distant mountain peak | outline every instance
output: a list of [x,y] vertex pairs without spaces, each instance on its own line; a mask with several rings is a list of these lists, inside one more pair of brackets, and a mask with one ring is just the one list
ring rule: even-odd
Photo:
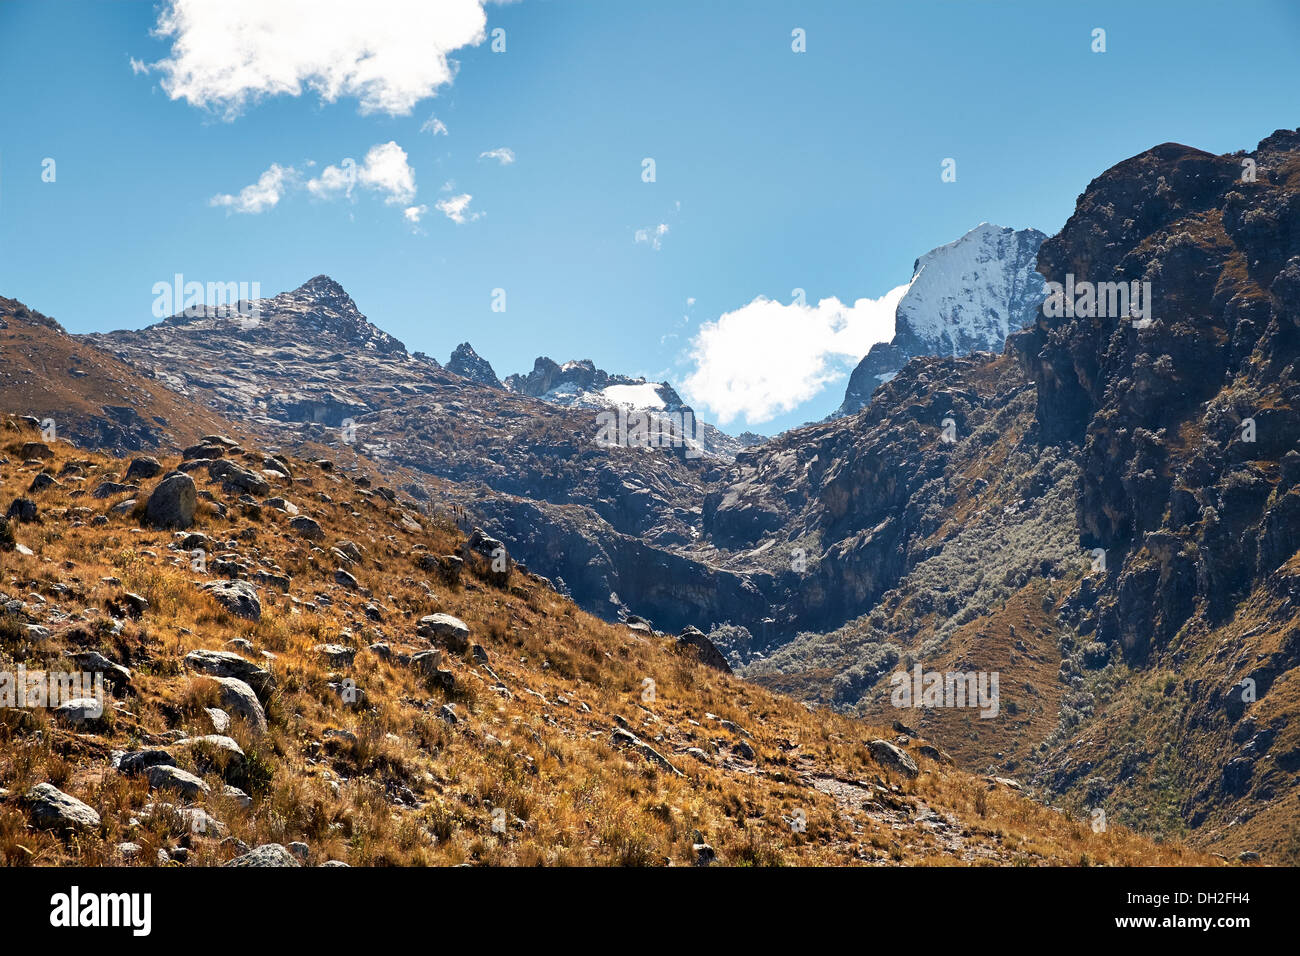
[[342,312],[349,311],[360,314],[355,303],[342,286],[328,275],[320,274],[308,280],[289,294],[301,298],[309,298]]
[[469,342],[463,342],[453,351],[445,368],[455,374],[481,385],[496,388],[503,387],[490,363],[477,354]]
[[895,310],[895,334],[890,342],[876,343],[851,374],[843,404],[833,417],[852,414],[868,404],[875,389],[892,378],[911,359],[922,356],[958,356],[980,351],[1001,352],[1007,336],[1033,323],[1044,296],[1044,279],[1036,270],[1038,250],[1047,236],[1034,228],[1016,229],[983,222],[952,242],[937,247],[915,260],[912,279]]

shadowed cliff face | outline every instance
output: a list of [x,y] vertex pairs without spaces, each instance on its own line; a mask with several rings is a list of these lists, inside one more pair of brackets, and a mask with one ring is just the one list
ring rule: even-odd
[[1047,319],[1011,340],[1037,390],[1042,441],[1081,445],[1078,517],[1088,545],[1107,549],[1113,593],[1100,601],[1095,620],[1101,640],[1120,640],[1128,654],[1141,657],[1153,642],[1164,643],[1203,602],[1212,619],[1221,619],[1241,596],[1291,556],[1297,546],[1296,443],[1300,436],[1296,368],[1300,273],[1300,134],[1279,131],[1250,153],[1219,157],[1168,143],[1120,164],[1092,182],[1062,232],[1043,244],[1038,268],[1050,281],[1150,282],[1151,322],[1115,315]]

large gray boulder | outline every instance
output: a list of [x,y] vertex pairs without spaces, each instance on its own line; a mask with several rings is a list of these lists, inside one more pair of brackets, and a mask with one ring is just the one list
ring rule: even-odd
[[897,746],[885,740],[877,739],[870,742],[869,748],[874,760],[885,769],[893,772],[908,779],[915,779],[919,774],[919,768],[912,758]]
[[470,632],[469,627],[460,619],[446,613],[435,613],[421,618],[418,630],[420,634],[440,639],[452,652],[461,652],[467,649]]
[[162,471],[162,466],[155,458],[147,456],[140,456],[131,460],[124,479],[129,482],[133,479],[150,479],[155,477]]
[[25,795],[33,825],[38,829],[45,830],[52,829],[62,831],[94,829],[100,825],[100,816],[96,811],[83,802],[59,790],[48,782],[31,787]]
[[271,675],[267,670],[233,652],[203,649],[189,652],[184,659],[184,664],[188,669],[201,672],[216,677],[235,678],[244,682],[263,698],[269,693],[273,683]]
[[281,844],[266,844],[256,848],[222,865],[226,867],[301,867],[300,861]]
[[192,525],[197,503],[197,491],[194,481],[189,475],[179,472],[174,472],[166,477],[155,487],[148,500],[146,508],[146,518],[153,527],[186,529]]
[[221,707],[233,715],[246,719],[255,734],[265,734],[268,728],[267,719],[263,708],[251,686],[243,680],[233,677],[208,676],[219,685]]
[[249,582],[237,580],[221,580],[202,584],[201,588],[213,596],[222,607],[235,616],[256,622],[261,620],[261,604],[255,588]]

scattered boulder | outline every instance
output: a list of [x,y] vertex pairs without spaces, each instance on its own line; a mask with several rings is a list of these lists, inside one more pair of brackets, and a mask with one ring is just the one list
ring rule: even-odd
[[884,768],[908,779],[915,779],[919,774],[919,769],[915,762],[909,755],[892,743],[879,739],[870,742],[869,748],[874,760]]
[[24,523],[31,523],[37,520],[38,512],[36,503],[32,499],[19,497],[13,500],[6,513],[6,519]]
[[270,484],[259,475],[227,459],[218,459],[211,462],[208,466],[209,477],[213,480],[221,480],[223,490],[229,494],[248,494],[260,497],[270,493]]
[[93,697],[71,699],[57,707],[54,713],[57,718],[66,723],[74,725],[97,721],[103,718],[105,711],[103,700]]
[[127,481],[134,479],[151,479],[160,474],[162,470],[161,464],[154,457],[142,456],[132,459],[124,476]]
[[686,627],[677,638],[677,647],[680,651],[691,647],[698,656],[701,663],[725,673],[730,674],[732,670],[726,659],[705,634],[695,627]]
[[171,754],[164,750],[153,748],[124,753],[117,759],[117,768],[123,775],[132,776],[143,773],[152,766],[165,765],[175,765],[175,760]]
[[197,491],[194,481],[189,475],[175,471],[162,480],[153,490],[146,505],[146,518],[154,527],[186,529],[192,525],[197,503]]
[[94,829],[100,825],[100,815],[85,803],[61,791],[49,783],[41,783],[29,789],[26,794],[26,800],[33,825],[38,829],[45,830],[51,829],[63,832]]
[[201,442],[187,447],[182,450],[182,460],[205,459],[213,459],[222,458],[225,454],[225,449],[221,444]]
[[222,607],[234,616],[257,622],[261,620],[261,604],[255,588],[249,582],[236,580],[223,580],[202,584],[201,588],[213,596]]
[[313,646],[313,651],[326,659],[332,666],[339,667],[351,666],[355,656],[355,650],[342,645],[330,643],[326,643]]
[[630,731],[621,727],[615,727],[611,734],[611,741],[614,746],[633,750],[641,754],[644,758],[677,776],[685,775],[670,763],[667,758],[643,741]]
[[290,528],[301,537],[313,541],[322,541],[326,535],[317,521],[305,515],[300,515],[293,518],[289,523]]
[[98,652],[94,651],[82,651],[67,654],[80,670],[92,674],[103,674],[106,680],[118,687],[126,687],[131,681],[131,671],[125,666],[114,663]]
[[54,458],[54,452],[48,445],[42,442],[25,442],[21,447],[17,456],[22,460],[36,459],[47,460]]
[[246,683],[264,699],[273,685],[271,674],[267,670],[233,652],[209,650],[196,650],[188,653],[183,660],[187,668],[205,673],[215,677],[234,677]]
[[209,793],[211,788],[202,780],[193,774],[169,764],[155,764],[145,769],[144,773],[152,790],[174,790],[189,800]]
[[221,706],[226,711],[247,721],[253,732],[259,735],[266,733],[268,726],[265,712],[251,686],[243,680],[233,677],[219,677],[209,675],[209,678],[218,684]]
[[295,856],[281,844],[266,844],[255,848],[250,851],[227,862],[222,866],[229,867],[298,867],[302,865]]
[[91,497],[97,499],[105,499],[129,494],[134,495],[139,489],[138,485],[121,483],[112,481],[104,481],[97,485],[91,493]]
[[452,652],[462,652],[467,649],[470,632],[469,627],[460,619],[446,613],[435,613],[421,618],[418,630],[421,635],[439,638]]
[[28,489],[28,494],[35,494],[52,487],[60,486],[60,482],[51,475],[46,472],[39,472],[33,479]]

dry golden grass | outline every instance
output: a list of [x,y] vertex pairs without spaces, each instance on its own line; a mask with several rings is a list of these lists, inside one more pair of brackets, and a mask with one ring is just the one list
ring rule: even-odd
[[[197,471],[196,482],[230,507],[228,520],[202,506],[195,527],[257,566],[291,575],[291,597],[260,586],[264,614],[258,624],[233,618],[203,592],[172,532],[142,529],[136,516],[109,513],[117,499],[93,500],[88,491],[127,463],[60,444],[43,469],[57,476],[67,461],[82,461],[83,474],[37,494],[41,520],[13,527],[33,556],[1,551],[0,589],[15,598],[38,594],[68,615],[41,619],[53,634],[37,642],[10,625],[0,631],[0,666],[48,667],[69,649],[95,650],[133,669],[131,689],[116,695],[105,725],[92,731],[61,726],[43,711],[0,710],[0,786],[11,792],[0,804],[0,859],[5,865],[124,863],[114,846],[128,840],[143,847],[134,863],[155,866],[158,850],[188,849],[188,865],[220,864],[240,851],[219,833],[191,833],[175,814],[140,815],[148,802],[183,803],[111,768],[111,751],[163,746],[212,731],[205,709],[218,700],[213,682],[182,667],[185,653],[247,639],[251,660],[268,651],[276,686],[266,704],[269,732],[260,738],[238,719],[229,731],[247,758],[227,765],[195,751],[177,758],[214,788],[200,804],[245,844],[304,842],[314,864],[333,859],[356,865],[688,865],[701,837],[725,865],[951,864],[1050,865],[1202,865],[1218,862],[1172,843],[1158,846],[1117,827],[1104,834],[997,784],[922,757],[916,781],[893,778],[874,762],[866,743],[889,732],[801,704],[705,667],[676,651],[672,640],[599,621],[519,571],[503,588],[491,584],[484,563],[469,561],[459,584],[420,568],[419,557],[459,552],[463,538],[448,519],[419,515],[316,465],[294,461],[295,480],[275,489],[319,521],[327,536],[317,549],[291,532],[288,516],[267,507],[253,516]],[[465,620],[508,695],[469,651],[443,657],[456,682],[451,692],[434,687],[410,666],[367,650],[378,639],[409,655],[432,646],[415,632],[419,617],[441,610]],[[31,828],[21,795],[46,780],[86,802],[102,815],[98,830],[67,839]],[[20,443],[37,437],[9,420],[0,432],[0,504],[23,494],[39,469],[16,459]],[[337,588],[330,546],[346,538],[362,546],[363,561],[350,569],[372,597]],[[610,742],[619,720],[681,770],[680,776]],[[144,595],[151,607],[115,632],[105,605],[129,591]],[[311,649],[327,641],[356,649],[353,665],[335,668]],[[347,704],[330,685],[348,677],[365,694],[360,706]],[[227,782],[252,795],[251,809],[220,793]],[[931,810],[948,822],[937,830],[918,822]],[[381,623],[366,619],[368,600],[384,608]],[[455,704],[455,725],[439,716],[445,703]],[[707,763],[684,752],[699,747]]]

